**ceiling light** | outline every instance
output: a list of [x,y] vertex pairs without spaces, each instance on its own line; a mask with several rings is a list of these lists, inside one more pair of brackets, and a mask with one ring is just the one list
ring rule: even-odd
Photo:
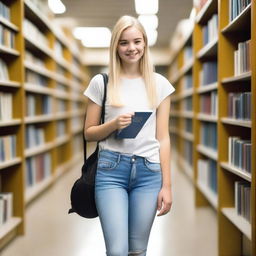
[[56,14],[60,14],[65,12],[66,11],[66,7],[65,6],[61,1],[62,0],[48,0],[48,5],[52,12]]
[[146,29],[145,28],[148,39],[148,45],[151,46],[152,46],[156,43],[158,34],[157,30],[153,29]]
[[138,19],[145,29],[157,29],[158,25],[158,17],[155,15],[140,15],[138,18]]
[[78,27],[74,29],[73,34],[75,37],[76,38],[81,40],[83,45],[87,47],[109,47],[110,43],[111,36],[111,32],[109,28],[105,27]]
[[137,14],[156,14],[158,11],[158,0],[135,0],[135,9]]

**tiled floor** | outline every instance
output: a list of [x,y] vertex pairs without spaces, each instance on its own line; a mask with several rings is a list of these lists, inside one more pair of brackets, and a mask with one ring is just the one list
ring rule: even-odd
[[[81,218],[75,214],[69,215],[67,213],[69,206],[69,194],[71,186],[80,173],[78,166],[63,176],[48,190],[27,208],[26,215],[26,235],[22,237],[18,237],[5,248],[0,254],[2,256],[105,256],[104,242],[98,219],[88,220]],[[174,199],[171,213],[163,217],[157,217],[152,230],[148,250],[148,256],[217,256],[217,228],[216,213],[210,207],[206,208],[195,209],[194,204],[194,190],[192,184],[186,176],[173,167],[172,173],[173,185],[173,195]]]

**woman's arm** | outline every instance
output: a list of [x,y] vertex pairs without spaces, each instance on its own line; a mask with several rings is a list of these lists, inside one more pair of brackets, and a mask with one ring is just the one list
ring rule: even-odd
[[99,141],[104,139],[107,137],[113,132],[118,129],[122,129],[129,125],[131,122],[131,118],[133,114],[134,113],[129,113],[121,115],[114,119],[103,124],[100,124],[100,122],[102,107],[98,105],[89,99],[88,99],[86,116],[84,134],[87,141]]
[[171,182],[170,159],[170,153],[171,145],[170,147],[169,124],[170,101],[170,95],[162,101],[157,110],[156,117],[156,136],[160,144],[160,160],[162,172],[162,188],[158,196],[158,210],[160,210],[158,216],[164,215],[170,210],[172,203]]

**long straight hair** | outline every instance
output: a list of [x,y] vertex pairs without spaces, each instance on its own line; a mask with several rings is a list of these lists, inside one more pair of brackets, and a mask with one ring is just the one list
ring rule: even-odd
[[110,46],[110,55],[109,74],[108,95],[109,103],[113,106],[120,107],[124,104],[122,104],[119,92],[120,77],[122,69],[121,60],[118,54],[117,49],[118,45],[122,32],[126,29],[130,27],[134,27],[138,29],[142,33],[145,45],[144,53],[140,60],[139,67],[142,77],[144,80],[150,107],[152,108],[156,107],[157,103],[156,89],[156,85],[154,73],[154,68],[150,58],[147,35],[143,27],[139,21],[136,18],[129,16],[124,15],[117,22],[113,29],[112,34]]

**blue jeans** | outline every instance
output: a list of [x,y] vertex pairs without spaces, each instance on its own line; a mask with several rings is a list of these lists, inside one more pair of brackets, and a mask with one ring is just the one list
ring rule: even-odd
[[160,164],[150,162],[145,158],[133,155],[122,154],[106,150],[100,150],[99,156],[97,172],[95,184],[95,198],[101,224],[105,241],[107,256],[123,256],[132,255],[145,256],[151,228],[156,214],[157,206],[157,197],[162,185],[162,177]]

